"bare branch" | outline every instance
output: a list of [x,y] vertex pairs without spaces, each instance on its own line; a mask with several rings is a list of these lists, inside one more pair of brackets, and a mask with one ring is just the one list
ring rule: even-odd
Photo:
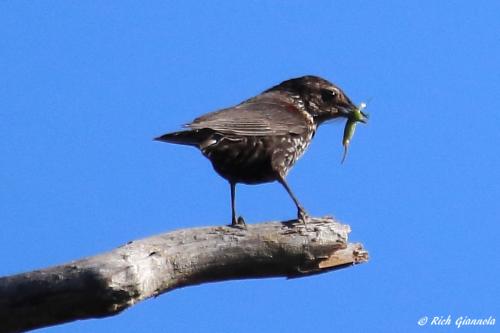
[[177,288],[203,283],[233,279],[260,278],[281,276],[288,277],[300,277],[345,267],[368,260],[368,254],[360,244],[347,243],[347,236],[350,231],[349,226],[340,224],[329,218],[314,218],[306,226],[295,221],[266,223],[249,225],[247,230],[224,226],[184,229],[130,242],[109,252],[51,268],[0,278],[0,332],[12,332],[23,331],[80,319],[102,317],[114,315],[140,301]]

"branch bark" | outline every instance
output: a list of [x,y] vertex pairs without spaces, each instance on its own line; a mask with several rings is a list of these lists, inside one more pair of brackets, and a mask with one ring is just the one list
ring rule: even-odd
[[0,332],[19,332],[80,319],[111,316],[117,314],[138,302],[177,288],[209,282],[233,279],[260,278],[282,276],[290,278],[300,277],[346,267],[367,261],[369,255],[360,244],[347,243],[347,238],[350,228],[335,221],[331,218],[313,218],[306,226],[296,221],[263,223],[251,225],[245,230],[224,226],[184,229],[130,242],[109,252],[49,268],[0,278]]

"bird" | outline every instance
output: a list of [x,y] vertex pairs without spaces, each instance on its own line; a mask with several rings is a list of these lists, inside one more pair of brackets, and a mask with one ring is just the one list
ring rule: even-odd
[[155,138],[158,141],[196,147],[211,162],[214,169],[220,176],[227,180],[230,186],[231,212],[231,226],[246,228],[245,221],[241,216],[237,218],[235,201],[236,193],[236,185],[240,183],[252,185],[277,181],[283,186],[297,208],[297,219],[306,223],[308,214],[291,189],[286,180],[286,176],[294,164],[303,154],[311,142],[319,126],[327,121],[339,118],[345,118],[350,122],[355,121],[366,122],[367,117],[347,96],[338,86],[318,76],[309,75],[286,80],[239,104],[202,115],[185,125],[183,130],[168,133]]

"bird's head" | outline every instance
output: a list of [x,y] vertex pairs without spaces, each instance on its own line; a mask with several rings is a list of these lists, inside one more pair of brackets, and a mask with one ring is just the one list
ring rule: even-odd
[[367,104],[361,103],[358,107],[353,103],[339,87],[326,80],[316,76],[304,76],[297,78],[288,80],[270,89],[284,92],[295,98],[304,105],[304,109],[312,116],[317,126],[328,120],[342,117],[347,119],[344,131],[343,141],[344,151],[343,162],[346,156],[349,145],[355,130],[356,123],[360,122],[367,123],[369,115],[363,112]]
[[354,105],[344,92],[338,87],[325,79],[315,76],[305,76],[285,81],[269,90],[280,90],[285,91],[300,98],[300,100],[304,105],[305,110],[312,116],[318,125],[325,121],[340,117],[342,117],[365,123],[367,122],[367,115],[359,110],[358,106]]

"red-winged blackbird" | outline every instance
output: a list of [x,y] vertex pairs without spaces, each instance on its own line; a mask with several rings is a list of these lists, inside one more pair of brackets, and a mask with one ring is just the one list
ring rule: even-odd
[[256,184],[277,181],[282,184],[294,202],[298,210],[298,220],[306,221],[307,215],[305,210],[292,192],[285,179],[289,170],[306,149],[313,137],[318,126],[328,120],[339,117],[343,117],[351,119],[357,108],[340,88],[324,79],[314,76],[305,76],[285,81],[238,105],[200,116],[190,123],[185,125],[188,129],[163,135],[154,139],[161,141],[197,147],[212,163],[218,174],[229,181],[231,192],[232,226],[244,225],[244,221],[241,217],[236,220],[235,201],[235,188],[237,183]]

